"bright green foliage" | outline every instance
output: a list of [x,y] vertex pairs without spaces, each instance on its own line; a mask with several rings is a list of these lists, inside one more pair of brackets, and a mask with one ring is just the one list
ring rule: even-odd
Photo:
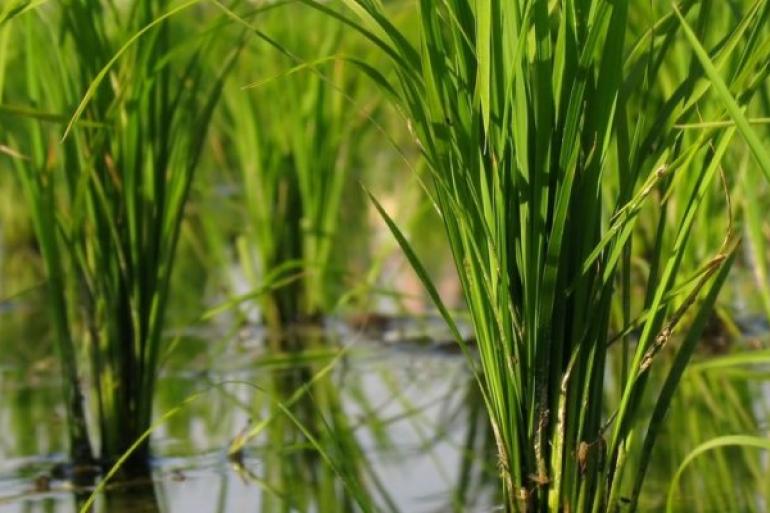
[[[545,512],[599,512],[634,509],[657,430],[729,267],[735,245],[731,232],[689,276],[679,270],[702,199],[713,188],[722,160],[736,133],[736,126],[712,127],[686,139],[674,124],[697,120],[699,105],[714,88],[734,117],[766,76],[763,34],[770,4],[759,0],[741,11],[724,32],[710,34],[715,2],[689,0],[678,9],[696,24],[694,33],[672,8],[650,10],[635,2],[595,0],[453,0],[420,2],[421,31],[417,45],[396,29],[378,1],[346,0],[354,16],[341,20],[366,36],[393,60],[399,80],[393,85],[371,68],[362,69],[398,102],[410,121],[432,171],[436,206],[441,212],[476,334],[481,362],[480,379],[497,441],[500,468],[508,511]],[[648,251],[650,267],[644,279],[641,304],[630,304],[631,236],[641,207],[656,199],[656,235]],[[604,396],[608,347],[611,305],[620,296],[625,324],[639,328],[634,343],[623,335],[619,403]],[[699,305],[692,330],[682,346],[674,347],[674,363],[661,392],[648,387],[648,375],[689,307]],[[658,71],[672,59],[691,63],[670,91],[659,92]],[[642,461],[637,469],[624,466],[629,445],[639,437],[645,440]],[[427,281],[427,275],[397,227],[390,225],[419,274]],[[659,405],[650,419],[639,406],[645,397]],[[702,51],[697,40],[707,33],[716,40],[710,52]],[[718,86],[714,73],[721,73],[730,62],[730,79]],[[746,138],[753,139],[747,124],[735,122]],[[668,208],[674,191],[682,202]],[[334,16],[322,4],[306,2]],[[433,286],[427,283],[430,294],[440,302]],[[645,435],[641,422],[651,421]]]
[[[684,472],[692,462],[703,454],[713,450],[727,447],[742,448],[745,450],[753,450],[762,449],[766,451],[770,451],[770,441],[766,437],[745,435],[725,435],[711,440],[700,445],[689,454],[681,464],[674,475],[666,502],[666,513],[672,513],[674,510],[674,503],[673,498],[681,477]],[[735,503],[731,503],[729,508],[733,508]]]
[[[644,506],[645,478],[676,391],[703,332],[736,253],[730,195],[743,195],[743,214],[765,310],[770,312],[761,181],[770,176],[770,157],[756,125],[768,122],[768,0],[652,2],[614,0],[418,0],[418,36],[399,29],[382,1],[342,0],[349,12],[315,0],[270,3],[134,0],[120,2],[11,0],[0,6],[0,111],[3,122],[0,156],[17,169],[46,272],[52,323],[63,370],[73,460],[90,461],[95,440],[105,460],[118,458],[149,426],[176,248],[187,197],[222,81],[245,39],[218,36],[231,23],[249,37],[239,75],[226,83],[226,112],[221,118],[222,162],[239,173],[246,223],[237,247],[239,260],[272,327],[328,311],[340,276],[333,264],[345,194],[351,171],[364,162],[358,145],[376,104],[362,87],[370,80],[406,115],[432,175],[432,200],[442,217],[478,342],[483,401],[491,417],[507,510],[532,513],[633,511]],[[322,454],[330,446],[354,457],[357,451],[333,394],[301,373],[301,380],[334,410],[333,435],[281,410]],[[443,315],[454,323],[409,242],[375,201]],[[394,64],[392,72],[350,57],[361,35]],[[81,384],[90,383],[98,436],[89,437]],[[343,459],[326,459],[351,484],[362,469]],[[326,473],[319,489],[331,511],[336,505],[335,479]],[[202,30],[190,23],[194,4],[213,23]],[[299,465],[289,465],[282,484],[304,476]],[[729,438],[705,446],[755,444],[751,439]],[[270,437],[278,445],[295,441],[279,428]],[[142,441],[133,461],[146,462],[147,445]],[[734,164],[743,150],[739,175]],[[364,496],[358,506],[373,509]]]
[[[170,2],[138,0],[119,5],[81,0],[67,0],[53,7],[27,13],[10,21],[16,40],[26,49],[11,66],[24,77],[23,89],[7,100],[27,119],[15,142],[30,159],[16,161],[44,261],[57,344],[64,369],[73,458],[79,462],[91,458],[80,392],[81,380],[92,380],[101,459],[111,461],[121,455],[150,425],[153,391],[163,344],[163,328],[176,246],[185,203],[211,115],[221,88],[220,71],[207,69],[203,59],[211,46],[212,32],[204,37],[195,34],[195,27],[169,23]],[[147,443],[135,453],[134,462],[146,463]],[[77,114],[67,129],[44,121],[66,121],[73,112]],[[37,111],[56,115],[33,115]]]
[[[720,436],[741,434],[752,435],[764,432],[763,424],[768,414],[768,403],[761,390],[766,374],[769,354],[768,350],[726,349],[724,335],[712,330],[702,339],[703,347],[709,354],[700,356],[699,361],[689,365],[675,394],[658,442],[655,447],[648,479],[640,501],[640,511],[663,511],[668,495],[672,493],[674,512],[707,513],[721,511],[735,511],[756,512],[764,511],[763,502],[767,496],[768,488],[762,452],[754,449],[735,447],[709,452],[686,464],[689,454],[700,446]],[[687,469],[676,482],[673,477],[683,465]],[[629,465],[636,464],[631,453]],[[730,351],[724,354],[714,354],[713,351]]]
[[[744,216],[747,245],[751,253],[751,266],[755,276],[754,284],[760,296],[760,301],[766,317],[770,320],[770,280],[768,276],[768,264],[770,257],[767,250],[768,239],[767,235],[768,220],[764,206],[764,199],[768,195],[768,182],[763,180],[758,171],[747,168],[742,182],[743,186],[740,198]],[[766,84],[760,92],[760,104],[763,111],[770,111],[770,84]],[[765,126],[764,135],[768,133]]]
[[[367,122],[373,106],[360,96],[362,79],[341,56],[348,43],[338,23],[328,17],[301,6],[284,6],[256,15],[252,26],[267,30],[269,37],[256,38],[244,53],[244,60],[259,65],[244,67],[231,81],[224,98],[227,109],[226,142],[232,144],[231,165],[240,176],[245,214],[245,235],[238,243],[239,261],[249,282],[255,287],[279,276],[292,276],[296,278],[279,287],[261,301],[262,313],[268,325],[278,327],[296,321],[315,317],[328,311],[332,306],[334,285],[341,280],[332,258],[341,218],[340,213],[350,170],[356,164],[357,150],[371,123]],[[249,23],[251,18],[242,18],[241,23]],[[284,23],[289,16],[295,23]]]

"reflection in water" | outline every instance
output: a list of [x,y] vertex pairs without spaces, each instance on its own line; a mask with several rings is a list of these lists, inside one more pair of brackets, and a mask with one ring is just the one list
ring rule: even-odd
[[[366,511],[418,513],[440,511],[487,511],[494,501],[495,479],[488,428],[474,382],[468,375],[463,357],[437,354],[427,350],[386,348],[379,343],[358,343],[319,380],[318,373],[338,351],[338,346],[317,335],[288,339],[282,353],[264,353],[265,342],[248,338],[238,343],[212,343],[183,339],[158,386],[156,418],[183,402],[190,395],[219,384],[166,423],[153,434],[152,479],[115,486],[96,501],[93,512],[130,512],[211,513],[248,511],[269,513],[308,512],[322,513]],[[71,481],[51,470],[64,457],[64,427],[57,411],[61,409],[54,370],[50,370],[23,386],[20,373],[2,372],[0,418],[5,432],[0,455],[0,513],[75,513],[82,493],[73,493]],[[236,435],[263,426],[247,444],[237,465],[227,457],[227,448]],[[16,363],[2,362],[12,370]]]
[[[314,380],[314,376],[322,370],[322,366],[306,363],[273,374],[264,395],[267,399],[265,405],[273,421],[266,427],[266,451],[263,456],[264,480],[261,511],[267,513],[297,511],[339,512],[344,513],[355,511],[354,504],[360,505],[362,509],[371,511],[376,501],[364,481],[367,465],[349,418],[343,411],[340,386],[329,376]],[[297,356],[303,347],[313,350],[325,346],[325,341],[317,337],[291,337],[286,340],[288,354]],[[311,381],[312,385],[297,401],[292,401],[297,391]],[[290,415],[278,410],[280,404],[289,409]],[[375,423],[380,419],[372,418],[370,422]]]
[[[108,512],[133,513],[159,513],[160,509],[152,482],[145,480],[141,482],[123,484],[114,489],[109,489],[101,496],[104,504],[102,508],[97,507],[93,509]],[[78,501],[79,506],[83,503]]]
[[[288,339],[273,352],[258,335],[212,343],[212,337],[181,339],[158,385],[156,418],[184,402],[192,394],[210,389],[153,433],[152,478],[113,486],[95,502],[94,513],[162,512],[167,513],[344,513],[370,510],[386,513],[489,512],[498,503],[493,443],[482,400],[462,356],[410,345],[360,341],[350,334],[329,341],[315,332]],[[55,362],[45,341],[32,345],[18,334],[10,333],[0,360],[0,513],[76,513],[92,486],[74,490],[73,469],[65,466],[66,438]],[[683,458],[695,445],[720,433],[767,433],[768,394],[756,388],[765,371],[691,372],[687,372],[668,418],[641,503],[644,512],[660,510],[671,476]],[[676,511],[706,513],[721,511],[767,512],[767,466],[764,454],[737,449],[705,455],[696,461],[681,483]],[[226,454],[233,438],[262,426],[234,463]],[[340,342],[350,349],[321,379],[319,374],[338,353]],[[708,484],[701,476],[719,476]]]

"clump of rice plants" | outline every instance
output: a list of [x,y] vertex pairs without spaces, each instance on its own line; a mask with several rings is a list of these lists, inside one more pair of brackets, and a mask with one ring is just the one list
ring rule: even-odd
[[[252,23],[270,36],[256,37],[243,53],[259,67],[244,68],[230,80],[225,98],[227,131],[223,134],[228,148],[229,166],[237,171],[245,214],[245,233],[237,242],[238,261],[249,284],[254,288],[277,282],[270,293],[260,296],[261,315],[266,324],[276,329],[294,322],[312,320],[331,309],[342,276],[334,257],[350,172],[357,162],[357,150],[371,125],[368,120],[376,103],[361,95],[361,78],[343,58],[342,53],[349,44],[338,24],[313,10],[284,6],[256,14],[256,19],[242,18],[241,23]],[[296,23],[284,23],[289,15]]]
[[[714,32],[712,2],[691,0],[673,8],[647,10],[630,2],[546,0],[419,2],[420,35],[416,45],[394,26],[380,2],[346,0],[353,15],[339,15],[317,2],[306,1],[363,34],[393,61],[398,79],[392,83],[374,69],[362,67],[402,108],[432,170],[434,201],[441,214],[478,341],[481,386],[494,431],[507,510],[530,512],[598,512],[635,510],[649,455],[663,415],[734,256],[735,240],[730,231],[694,272],[683,274],[680,268],[703,197],[712,187],[724,156],[738,130],[751,142],[751,129],[738,118],[767,71],[761,58],[769,4],[761,0],[746,6],[725,32]],[[627,297],[633,228],[643,205],[655,202],[657,233],[648,255],[650,263],[640,301],[623,300],[624,320],[638,329],[636,337],[608,337],[613,297]],[[737,120],[735,124],[717,125],[685,139],[674,125],[697,118],[699,103],[717,100],[718,110]],[[620,398],[604,395],[608,354],[613,345],[621,345],[622,365],[617,376]],[[648,376],[664,349],[673,352],[673,365],[661,390],[648,387]],[[393,231],[450,324],[452,320],[407,241],[391,221]],[[685,59],[689,72],[670,88],[656,80],[661,66]],[[686,311],[694,306],[695,316],[683,344],[674,344],[673,334]],[[641,463],[636,469],[625,466],[627,452],[643,439]],[[685,199],[676,209],[667,207],[673,190]],[[639,406],[645,397],[658,404],[651,415]],[[732,63],[726,84],[716,79]],[[708,37],[709,53],[700,45]]]
[[[10,91],[6,99],[26,120],[14,136],[15,144],[29,159],[16,161],[45,268],[55,338],[63,369],[72,459],[77,463],[92,461],[92,444],[98,443],[99,459],[110,463],[126,452],[151,424],[153,391],[163,347],[163,330],[181,218],[211,116],[221,89],[223,74],[233,59],[220,56],[216,69],[206,65],[216,31],[201,32],[192,24],[171,23],[171,17],[193,2],[174,6],[168,1],[137,0],[115,4],[77,0],[69,0],[30,11],[11,20],[13,35],[25,49],[10,65],[23,79],[23,89]],[[97,432],[90,438],[85,420],[87,407],[82,397],[83,382],[89,383]],[[127,467],[146,465],[149,447],[145,441],[134,452]]]

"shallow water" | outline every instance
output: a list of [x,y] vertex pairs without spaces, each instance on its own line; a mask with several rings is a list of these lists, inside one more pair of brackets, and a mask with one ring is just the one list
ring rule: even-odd
[[[152,478],[123,485],[99,494],[94,512],[218,513],[222,512],[341,513],[360,511],[355,500],[370,501],[378,512],[430,513],[449,512],[487,513],[496,510],[496,460],[482,402],[463,357],[451,341],[440,320],[373,318],[373,331],[330,321],[324,330],[306,330],[291,338],[301,351],[268,352],[266,334],[253,326],[234,331],[235,320],[225,315],[208,327],[169,333],[174,342],[156,391],[156,419],[196,396],[152,434]],[[94,486],[76,488],[56,470],[65,461],[64,420],[57,363],[48,337],[44,313],[29,304],[44,304],[42,300],[5,304],[0,322],[0,482],[0,513],[75,513]],[[643,512],[661,511],[671,476],[686,453],[703,440],[682,440],[679,434],[685,427],[705,439],[724,433],[767,433],[770,397],[766,369],[756,369],[763,374],[752,379],[748,409],[725,401],[742,389],[719,374],[681,389],[666,422],[674,424],[673,432],[662,433],[640,506]],[[741,511],[766,512],[763,474],[768,469],[766,454],[730,454],[721,460],[701,457],[680,486],[677,511],[720,512],[740,495],[735,488],[706,494],[714,468],[755,465],[755,475],[740,481],[742,504],[755,504]],[[750,309],[735,305],[747,347],[770,347],[766,321]],[[227,457],[231,441],[266,421],[260,433],[248,443],[238,462]],[[704,341],[702,358],[727,350],[719,343]],[[344,353],[325,377],[317,377],[344,347]],[[293,395],[312,379],[311,389],[297,400]],[[297,424],[282,413],[278,403],[288,406]],[[723,497],[724,504],[709,504],[713,497]],[[302,428],[312,434],[314,446]]]
[[[153,433],[152,479],[115,488],[99,496],[95,511],[124,512],[326,512],[355,511],[353,495],[362,494],[382,511],[422,512],[451,511],[490,511],[494,502],[494,461],[481,402],[462,356],[440,350],[436,344],[422,347],[386,343],[349,330],[340,337],[346,353],[322,379],[317,377],[341,346],[309,336],[307,351],[289,356],[267,358],[262,335],[248,332],[219,343],[207,343],[199,337],[183,337],[157,386],[157,418],[197,392],[201,394]],[[57,478],[56,466],[64,461],[64,427],[55,362],[45,356],[32,365],[24,358],[14,358],[0,369],[0,427],[4,434],[0,443],[0,513],[75,512],[91,488],[74,489],[69,481]],[[230,441],[268,418],[267,426],[245,447],[240,466],[226,457]],[[318,442],[315,448],[299,428],[274,405],[281,400]],[[310,391],[294,402],[292,396],[307,380],[315,379]],[[339,472],[332,469],[319,452],[319,447]],[[347,482],[339,474],[353,476]]]

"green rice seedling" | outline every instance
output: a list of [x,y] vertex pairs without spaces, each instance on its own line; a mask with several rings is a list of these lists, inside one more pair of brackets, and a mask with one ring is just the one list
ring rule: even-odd
[[[246,232],[237,242],[238,261],[251,288],[263,285],[273,275],[292,276],[284,285],[277,287],[260,301],[261,315],[268,326],[278,328],[292,322],[313,319],[330,310],[336,295],[334,285],[340,282],[341,273],[335,258],[342,211],[348,203],[344,198],[351,172],[359,162],[359,148],[371,125],[368,120],[374,108],[371,95],[363,96],[360,75],[351,73],[351,65],[343,60],[342,53],[349,44],[338,24],[314,11],[289,5],[241,18],[241,22],[269,33],[269,37],[256,38],[245,50],[243,59],[252,64],[229,81],[224,103],[227,107],[225,142],[233,150],[225,153],[229,167],[236,170],[245,212]],[[285,23],[287,15],[296,22]]]
[[767,431],[768,405],[761,389],[767,375],[768,350],[739,349],[725,354],[702,356],[688,368],[676,393],[662,433],[651,462],[650,482],[640,500],[641,509],[651,511],[663,511],[671,486],[676,486],[676,501],[672,503],[675,511],[687,512],[746,511],[763,511],[762,498],[767,497],[766,472],[760,452],[750,448],[734,447],[711,452],[693,460],[676,485],[671,481],[689,454],[699,446],[720,436],[735,435],[763,436]]
[[[170,18],[192,4],[138,0],[120,4],[67,0],[49,8],[33,10],[10,21],[14,37],[25,50],[10,66],[24,79],[21,90],[9,91],[5,98],[24,119],[23,129],[14,134],[14,144],[30,159],[16,162],[46,271],[52,323],[64,377],[65,402],[69,416],[71,457],[76,463],[92,460],[91,444],[98,442],[100,459],[109,463],[123,454],[151,423],[153,392],[164,340],[163,329],[179,232],[185,204],[211,115],[220,93],[223,75],[234,58],[219,57],[220,69],[208,69],[206,62],[216,31],[200,31],[196,25],[171,23]],[[92,384],[93,417],[98,428],[93,439],[88,435],[81,379]],[[148,445],[145,441],[134,453],[125,468],[141,468],[147,463]]]
[[[625,1],[471,1],[419,2],[420,35],[416,44],[396,28],[381,4],[364,0],[345,1],[353,15],[340,15],[311,0],[306,2],[363,34],[393,61],[398,80],[391,82],[371,68],[362,68],[403,110],[431,168],[434,199],[443,220],[474,327],[480,359],[480,381],[496,440],[507,511],[544,512],[635,511],[657,431],[734,256],[735,240],[729,232],[695,272],[685,276],[680,269],[703,198],[716,179],[722,159],[739,130],[764,165],[754,131],[741,120],[741,110],[767,74],[760,54],[769,41],[763,37],[769,5],[761,0],[744,7],[737,22],[705,51],[698,40],[710,26],[712,2],[686,1],[679,6],[644,14],[649,22],[636,34],[630,20],[642,7]],[[624,301],[625,319],[637,319],[638,336],[622,338],[622,365],[617,377],[620,398],[607,398],[604,393],[608,349],[617,339],[608,337],[613,297],[628,286],[631,235],[640,211],[647,201],[657,205],[657,234],[650,251],[641,304],[632,312],[630,301]],[[708,130],[686,141],[674,125],[695,118],[699,102],[712,101],[711,91],[736,124]],[[668,94],[658,94],[657,71],[671,59],[689,59],[689,71]],[[451,326],[453,322],[409,243],[380,207],[393,232]],[[647,385],[664,347],[673,351],[673,364],[660,390]],[[672,335],[688,309],[694,306],[695,318],[682,344],[675,344]],[[624,463],[636,439],[643,440],[639,465],[633,469]],[[681,189],[686,200],[681,209],[668,208],[672,191]],[[721,77],[726,61],[738,60],[726,83]],[[639,406],[645,396],[657,404],[651,416]],[[606,180],[616,185],[610,194],[602,186]]]

